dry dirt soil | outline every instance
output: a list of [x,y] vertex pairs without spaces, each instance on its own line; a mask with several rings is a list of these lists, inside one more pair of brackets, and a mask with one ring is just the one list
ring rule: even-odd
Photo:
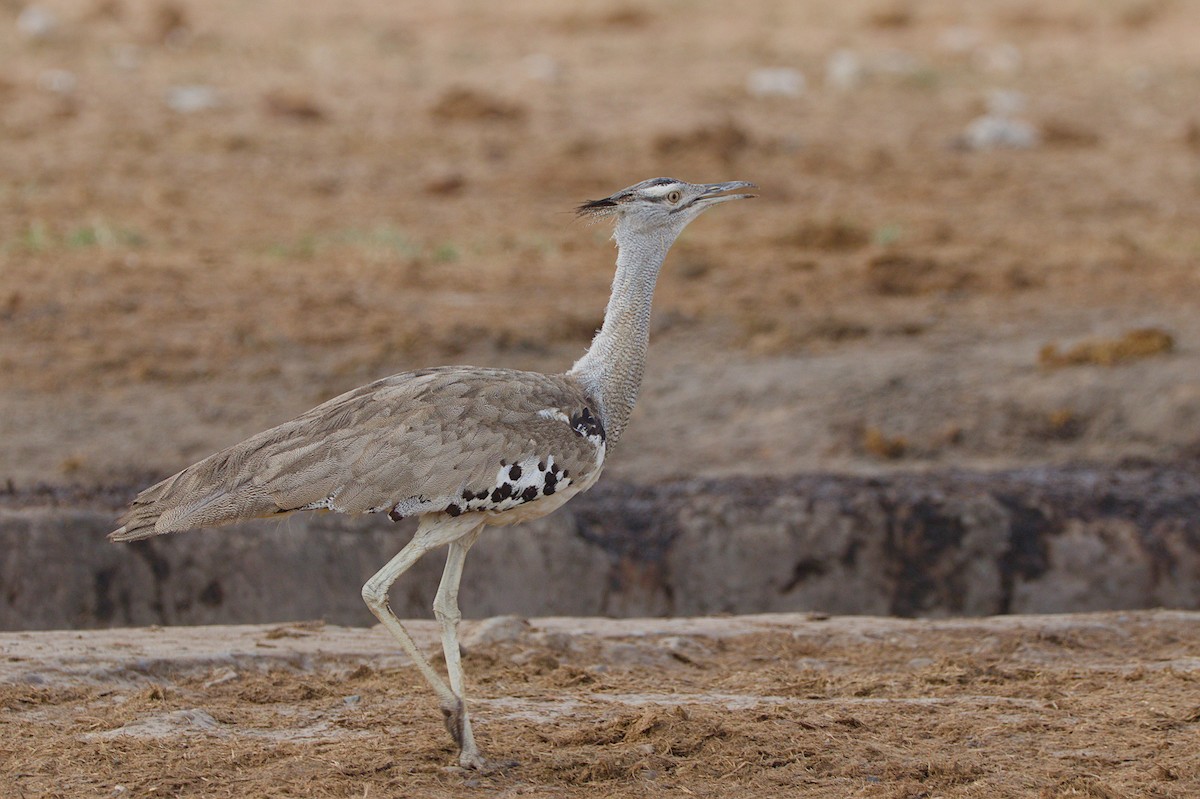
[[[352,386],[404,369],[446,361],[561,369],[583,350],[605,304],[613,253],[605,230],[574,221],[571,206],[651,176],[759,182],[761,199],[719,209],[693,225],[678,243],[661,281],[647,385],[638,415],[607,470],[621,478],[1029,464],[1185,457],[1200,443],[1200,4],[1179,0],[695,2],[383,2],[44,0],[33,14],[15,0],[0,1],[0,482],[111,484],[159,477]],[[263,667],[217,656],[209,664],[135,676],[103,659],[121,640],[78,639],[95,674],[3,684],[0,781],[7,796],[783,796],[1198,796],[1195,619],[1138,615],[993,628],[875,621],[834,634],[768,628],[645,646],[640,638],[541,638],[475,647],[467,660],[490,753],[523,764],[482,778],[452,773],[440,724],[411,670],[351,656]],[[971,149],[963,135],[990,106],[1031,125],[1041,139],[1030,149]],[[49,651],[6,651],[39,669],[65,655],[70,639],[4,638],[48,643]],[[261,634],[263,648],[292,645],[288,631]]]
[[[1200,793],[1200,613],[1158,612],[931,621],[786,615],[664,620],[499,619],[464,625],[468,679],[480,743],[495,762],[519,761],[488,774],[460,772],[432,696],[413,669],[403,665],[386,631],[305,625],[0,634],[0,794],[13,797],[689,797],[1093,797],[1194,797]],[[436,624],[422,621],[413,627],[427,650],[438,649]]]
[[[739,2],[370,2],[46,0],[55,23],[47,28],[6,0],[0,18],[0,480],[99,483],[156,478],[355,385],[405,369],[450,361],[560,370],[581,353],[601,317],[614,258],[605,228],[574,221],[572,205],[661,173],[698,181],[749,179],[762,185],[761,200],[721,208],[692,226],[677,245],[660,285],[649,375],[637,419],[608,471],[629,478],[832,469],[870,471],[951,463],[984,466],[1169,457],[1195,450],[1200,437],[1200,109],[1200,5],[1179,0],[1087,2]],[[964,149],[963,134],[991,105],[1034,127],[1041,143],[1029,149]],[[805,80],[799,95],[761,93],[762,69],[795,69]]]

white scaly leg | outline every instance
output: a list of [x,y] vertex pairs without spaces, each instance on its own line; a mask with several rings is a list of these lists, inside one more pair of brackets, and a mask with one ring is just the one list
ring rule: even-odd
[[434,613],[442,628],[442,643],[451,689],[458,699],[457,712],[446,717],[447,728],[460,746],[460,765],[466,768],[483,768],[485,763],[479,752],[474,740],[468,712],[465,706],[464,677],[457,631],[461,616],[457,599],[466,554],[477,539],[482,529],[481,524],[468,534],[450,543],[446,564],[433,607]]
[[[438,696],[440,706],[447,720],[461,716],[465,718],[459,696],[434,670],[390,608],[388,593],[395,581],[430,550],[453,542],[466,535],[477,536],[478,520],[460,520],[431,515],[423,517],[413,539],[363,586],[362,595],[367,606],[393,636]],[[465,756],[464,741],[451,729],[451,733]],[[473,758],[482,762],[472,739],[470,742]]]

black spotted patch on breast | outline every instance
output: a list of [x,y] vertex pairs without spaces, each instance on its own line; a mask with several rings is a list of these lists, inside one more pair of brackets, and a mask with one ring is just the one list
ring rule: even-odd
[[452,499],[442,509],[444,513],[454,516],[472,512],[501,512],[555,493],[571,483],[568,470],[558,467],[553,456],[532,457],[517,461],[507,460],[501,461],[492,486],[466,486],[461,493],[461,499]]
[[606,439],[605,429],[599,418],[592,414],[589,408],[585,406],[578,412],[570,417],[569,421],[573,430],[582,437],[595,439],[602,444]]

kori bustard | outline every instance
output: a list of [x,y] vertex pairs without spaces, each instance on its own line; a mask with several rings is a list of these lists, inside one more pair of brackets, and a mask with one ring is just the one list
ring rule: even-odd
[[[391,376],[336,397],[296,418],[206,458],[138,494],[110,539],[129,542],[167,533],[311,510],[387,514],[393,521],[416,515],[420,522],[412,540],[362,587],[362,597],[435,691],[463,768],[484,767],[464,702],[464,678],[456,632],[460,617],[457,598],[465,557],[485,526],[508,525],[544,516],[597,482],[607,455],[626,429],[643,376],[653,292],[666,253],[685,226],[709,207],[753,195],[732,192],[755,186],[743,181],[696,185],[669,178],[654,178],[577,207],[582,217],[615,219],[616,272],[603,323],[586,353],[564,375],[459,366],[425,369]],[[448,556],[432,609],[441,626],[448,684],[432,667],[389,607],[388,592],[393,583],[425,553],[448,544]]]

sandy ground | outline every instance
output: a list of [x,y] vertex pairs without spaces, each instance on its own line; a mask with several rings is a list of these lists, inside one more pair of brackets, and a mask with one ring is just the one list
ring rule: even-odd
[[[763,198],[708,215],[684,234],[663,276],[644,402],[609,471],[629,477],[835,469],[865,471],[951,463],[982,466],[1176,456],[1200,442],[1200,324],[1196,270],[1200,239],[1200,5],[1166,0],[1114,0],[1108,3],[831,2],[665,3],[445,2],[434,6],[358,0],[335,4],[57,0],[40,4],[58,22],[40,34],[15,3],[0,3],[0,439],[0,480],[99,483],[158,477],[363,381],[442,361],[561,370],[581,352],[600,319],[613,266],[606,230],[573,221],[571,206],[653,175],[758,181]],[[1034,128],[1041,142],[1029,149],[962,149],[962,136],[990,107]]]
[[[459,797],[463,796],[614,797],[670,796],[957,797],[1194,797],[1200,790],[1199,613],[1157,612],[927,621],[785,615],[663,620],[498,619],[464,624],[468,679],[479,739],[493,760],[519,762],[485,775],[459,772],[430,692],[401,660],[385,632],[302,624],[273,627],[217,627],[0,635],[0,793],[28,797]],[[433,622],[413,622],[418,640],[429,652],[439,648]]]

